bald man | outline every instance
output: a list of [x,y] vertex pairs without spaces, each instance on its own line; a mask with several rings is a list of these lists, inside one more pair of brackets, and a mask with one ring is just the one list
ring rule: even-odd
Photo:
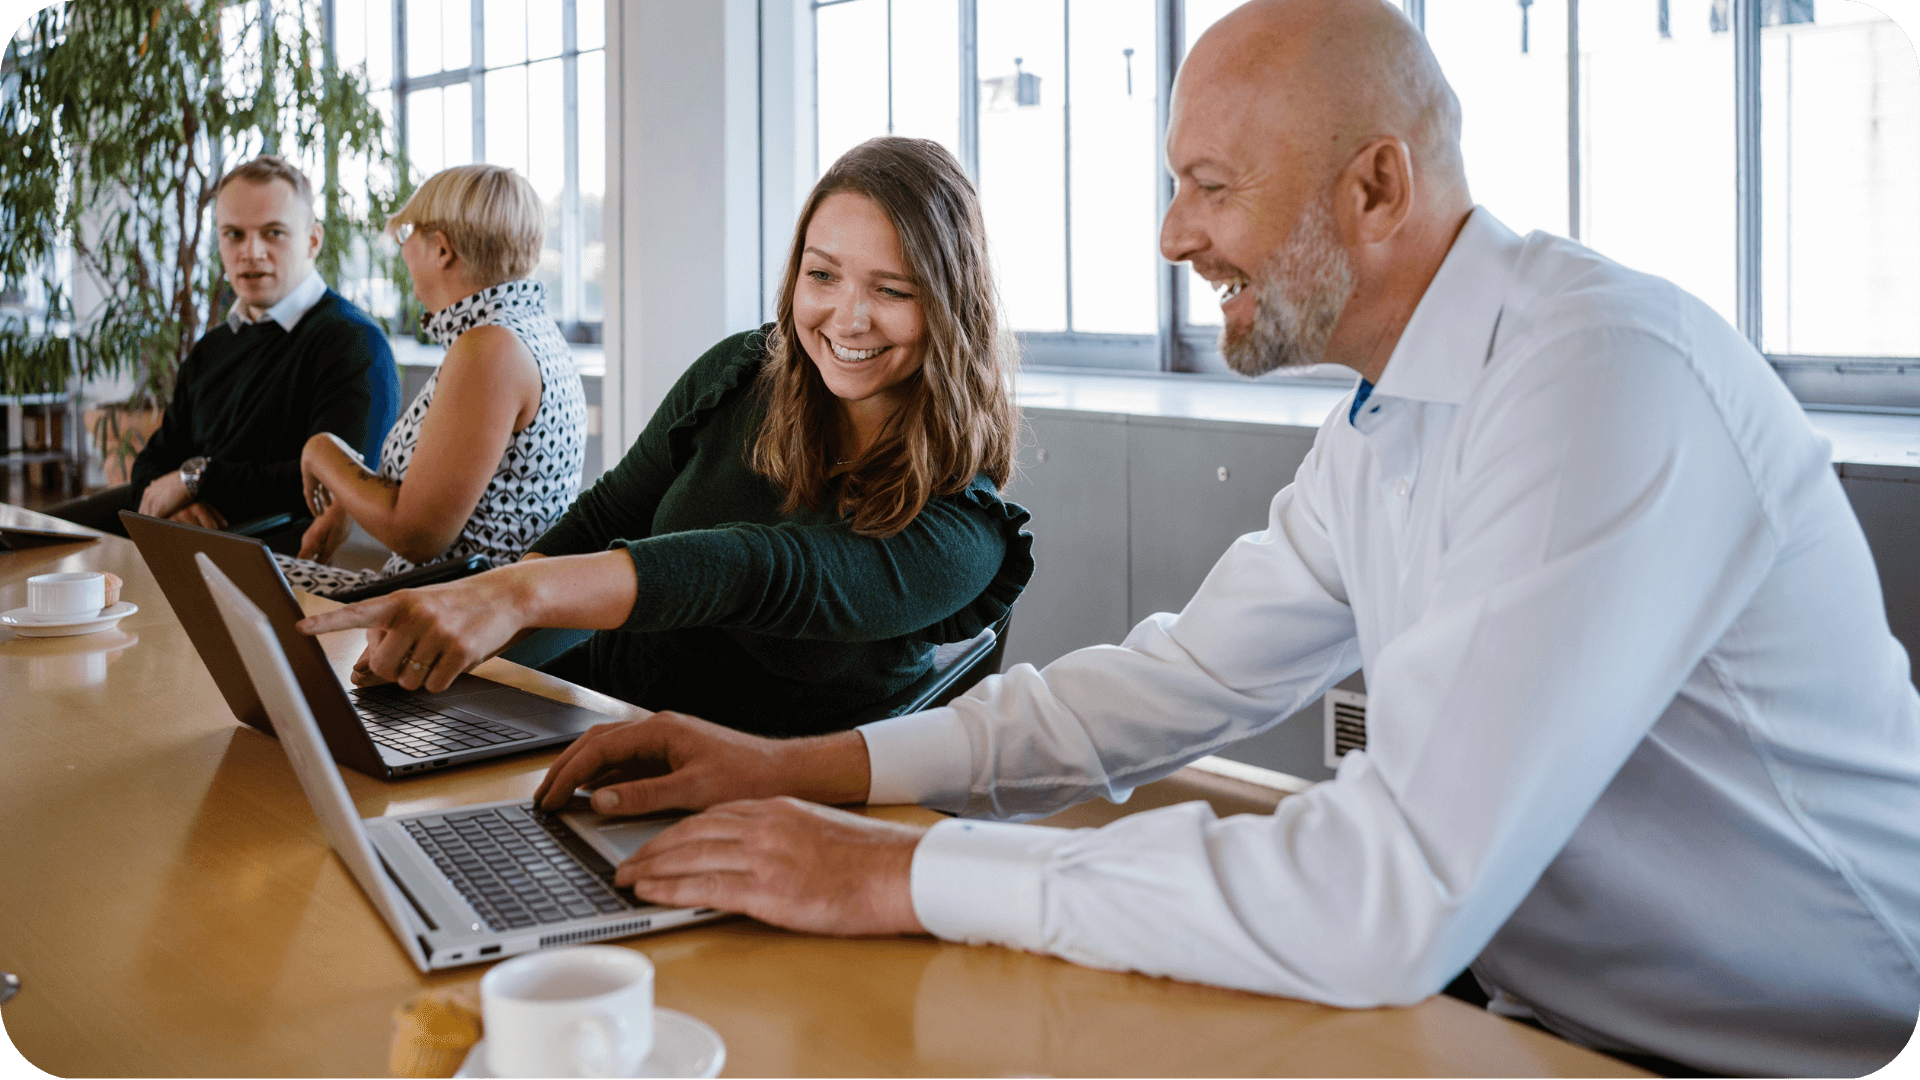
[[[1262,0],[1237,9],[1198,41],[1178,79],[1167,146],[1179,190],[1164,223],[1161,248],[1220,287],[1226,358],[1245,375],[1314,362],[1344,363],[1363,375],[1257,533],[1235,542],[1182,613],[1147,618],[1125,640],[991,678],[949,707],[814,740],[770,743],[674,714],[595,730],[557,761],[537,797],[554,807],[585,783],[604,812],[713,807],[669,830],[619,868],[619,880],[653,901],[734,909],[785,926],[836,934],[918,932],[1350,1007],[1417,1003],[1469,966],[1494,1007],[1596,1048],[1658,1056],[1692,1069],[1748,1074],[1861,1075],[1894,1057],[1920,1014],[1920,714],[1904,651],[1889,632],[1871,558],[1820,438],[1750,344],[1695,298],[1556,236],[1516,236],[1470,199],[1459,153],[1459,107],[1419,33],[1379,0]],[[1281,721],[1360,666],[1368,674],[1369,746],[1345,756],[1336,779],[1284,800],[1272,815],[1217,819],[1198,802],[1134,815],[1097,831],[1005,824],[1132,788]],[[965,816],[923,831],[862,819],[818,803],[918,801]],[[605,768],[664,758],[667,775],[618,783]]]

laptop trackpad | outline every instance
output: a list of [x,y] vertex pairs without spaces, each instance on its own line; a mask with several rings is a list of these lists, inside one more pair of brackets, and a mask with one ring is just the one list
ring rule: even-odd
[[677,813],[671,816],[655,815],[639,818],[615,818],[591,812],[564,812],[560,815],[570,828],[612,864],[618,866],[642,846],[670,826],[688,815]]
[[424,695],[436,704],[445,707],[455,707],[489,717],[520,719],[548,717],[567,708],[565,704],[505,687],[498,687],[469,693],[433,695]]

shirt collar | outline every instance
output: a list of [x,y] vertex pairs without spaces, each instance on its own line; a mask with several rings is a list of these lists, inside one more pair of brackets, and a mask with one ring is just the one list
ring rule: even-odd
[[[328,286],[316,270],[310,269],[308,275],[288,295],[267,310],[261,323],[271,319],[290,333],[308,311],[323,298]],[[250,323],[241,313],[242,305],[237,302],[229,308],[226,321],[229,327],[236,332]]]
[[1381,396],[1458,405],[1466,401],[1486,361],[1523,241],[1483,207],[1474,207],[1395,345],[1375,393]]

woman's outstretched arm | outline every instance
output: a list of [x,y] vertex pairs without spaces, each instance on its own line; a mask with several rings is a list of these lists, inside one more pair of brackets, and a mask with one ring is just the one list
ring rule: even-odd
[[418,589],[407,589],[309,617],[298,624],[302,632],[315,635],[347,628],[366,628],[368,645],[354,671],[357,683],[397,681],[405,689],[444,690],[459,675],[510,645],[522,629],[533,627],[609,629],[622,625],[635,601],[634,563],[623,549],[586,555],[534,558],[464,579]]
[[301,463],[305,493],[311,507],[317,487],[375,538],[412,563],[428,562],[451,545],[476,507],[514,434],[531,423],[541,401],[541,381],[537,364],[512,332],[503,327],[481,326],[455,340],[440,368],[435,396],[421,424],[419,440],[403,481],[377,476],[364,467],[355,449],[330,433],[313,436],[305,446]]

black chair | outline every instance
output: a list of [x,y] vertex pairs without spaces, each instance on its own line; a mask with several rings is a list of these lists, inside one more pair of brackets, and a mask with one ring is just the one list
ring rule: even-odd
[[566,651],[590,638],[594,631],[582,629],[558,628],[541,628],[499,654],[503,658],[530,668],[540,668]]
[[[935,647],[932,668],[917,681],[887,699],[855,715],[847,727],[942,706],[990,675],[999,671],[1004,655],[1005,633],[1010,622],[1010,613],[968,640]],[[593,633],[586,630],[550,628],[538,630],[502,653],[501,657],[529,667],[540,667],[586,639]]]
[[998,673],[1004,658],[1005,636],[1011,616],[1010,612],[969,640],[935,647],[931,671],[895,695],[855,715],[847,724],[851,727],[899,715],[940,707],[964,693],[989,675]]
[[466,577],[492,569],[491,561],[485,555],[472,555],[426,565],[350,590],[334,594],[330,597],[342,603],[352,603],[382,596],[401,589],[421,587]]
[[274,552],[291,556],[297,555],[306,529],[311,526],[313,519],[308,516],[297,516],[288,512],[279,512],[232,525],[225,531],[260,540]]

